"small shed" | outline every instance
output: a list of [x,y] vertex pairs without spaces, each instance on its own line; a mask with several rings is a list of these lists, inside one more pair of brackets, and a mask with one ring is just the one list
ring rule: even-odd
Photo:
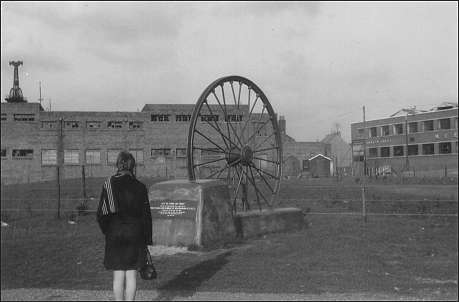
[[321,154],[318,154],[308,159],[309,163],[309,170],[312,177],[320,178],[321,177],[330,177],[331,173],[332,165],[332,159]]
[[295,156],[291,155],[285,159],[283,167],[283,175],[286,176],[297,176],[300,172],[300,162]]

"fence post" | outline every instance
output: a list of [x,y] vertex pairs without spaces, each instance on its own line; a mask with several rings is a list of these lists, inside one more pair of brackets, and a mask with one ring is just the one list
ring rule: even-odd
[[367,222],[366,210],[366,206],[365,189],[365,185],[363,184],[361,189],[362,191],[362,214],[364,222]]
[[61,195],[60,176],[60,169],[59,165],[56,167],[57,171],[57,218],[60,218],[60,213]]
[[82,205],[85,206],[86,206],[87,202],[86,188],[85,175],[85,165],[82,165],[82,188],[83,200]]

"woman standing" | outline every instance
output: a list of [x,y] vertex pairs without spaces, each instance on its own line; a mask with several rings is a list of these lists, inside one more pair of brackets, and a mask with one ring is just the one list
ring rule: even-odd
[[135,161],[132,154],[122,150],[116,160],[117,173],[105,181],[102,191],[97,214],[97,220],[102,231],[105,236],[105,244],[104,267],[108,270],[113,270],[113,289],[116,300],[134,300],[136,292],[136,271],[144,265],[146,260],[147,245],[152,245],[152,223],[147,187],[135,178]]

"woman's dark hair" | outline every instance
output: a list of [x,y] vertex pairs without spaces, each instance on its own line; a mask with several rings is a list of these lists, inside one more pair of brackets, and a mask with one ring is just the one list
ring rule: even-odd
[[132,154],[126,151],[121,151],[118,155],[116,162],[116,166],[118,171],[129,171],[133,174],[134,174],[135,166],[135,160]]

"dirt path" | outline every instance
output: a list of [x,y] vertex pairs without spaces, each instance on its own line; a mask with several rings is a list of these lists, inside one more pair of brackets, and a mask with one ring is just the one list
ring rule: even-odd
[[[243,293],[221,292],[197,292],[189,297],[176,296],[171,300],[176,301],[184,301],[182,300],[195,301],[201,300],[208,301],[222,301],[226,300],[237,301],[307,301],[345,300],[348,301],[355,300],[359,301],[378,300],[455,300],[458,297],[440,297],[433,295],[418,297],[391,294],[375,293],[345,293],[341,294],[327,293],[317,295],[305,294],[295,294],[287,293],[283,294],[261,293]],[[43,288],[44,289],[14,289],[1,291],[1,300],[16,301],[82,301],[87,300],[96,301],[113,300],[113,296],[111,291],[73,290],[67,290]],[[142,290],[137,293],[136,301],[150,301],[158,299],[162,300],[157,290]]]

